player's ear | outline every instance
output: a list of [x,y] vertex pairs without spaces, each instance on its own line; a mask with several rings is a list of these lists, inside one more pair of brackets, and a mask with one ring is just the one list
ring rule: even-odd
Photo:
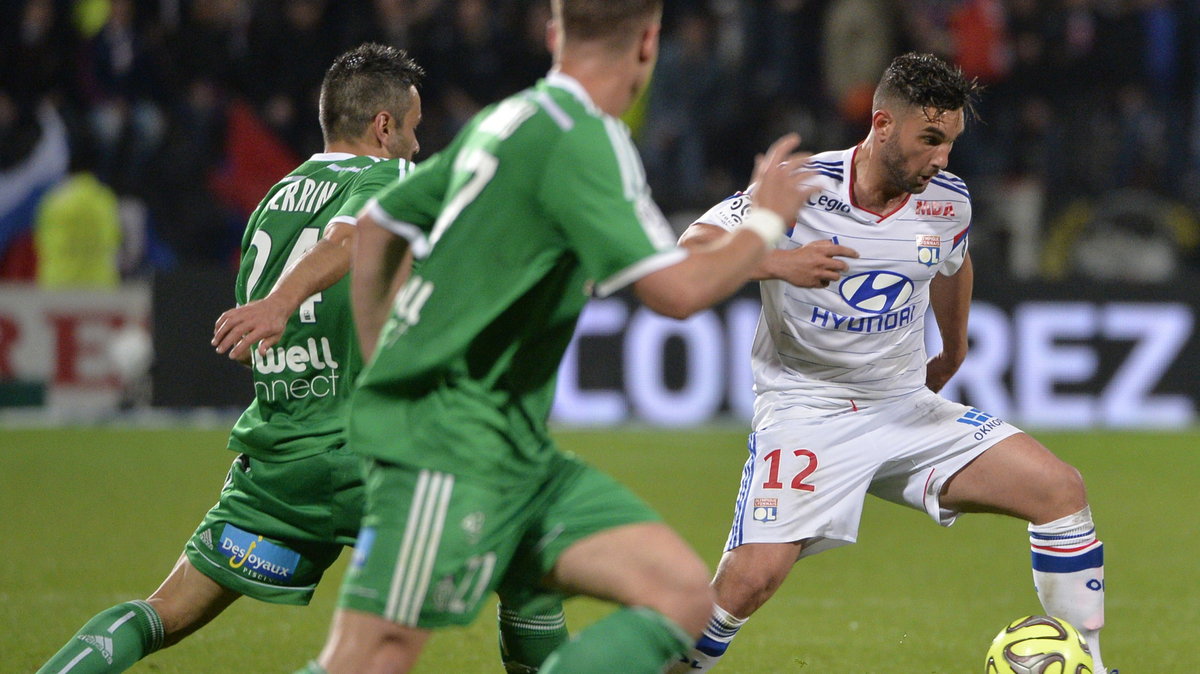
[[390,135],[399,132],[399,123],[388,111],[381,111],[376,113],[372,121],[372,136],[384,146],[384,142]]
[[895,120],[891,113],[885,109],[879,109],[872,112],[871,125],[872,129],[876,137],[882,142],[886,141],[892,129],[894,128]]
[[659,38],[661,29],[660,23],[656,21],[646,26],[643,31],[639,43],[639,51],[638,55],[640,63],[651,63],[656,60],[658,53]]
[[559,26],[555,20],[552,19],[547,21],[546,30],[546,44],[549,51],[552,55],[556,55],[561,38]]

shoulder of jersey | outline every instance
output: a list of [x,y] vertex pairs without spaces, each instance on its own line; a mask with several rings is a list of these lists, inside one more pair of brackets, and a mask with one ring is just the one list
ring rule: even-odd
[[385,158],[370,157],[375,161],[363,167],[360,176],[378,176],[382,173],[389,178],[397,178],[406,176],[415,167],[415,163],[399,158]]
[[844,168],[846,150],[837,150],[824,152],[812,156],[803,164],[806,170],[814,171],[819,177],[823,177],[836,182],[843,182],[846,178]]
[[947,197],[954,195],[959,198],[970,199],[970,194],[966,184],[962,179],[955,175],[945,171],[941,171],[930,182],[931,188],[942,190],[948,192]]
[[525,99],[537,105],[540,112],[556,124],[561,130],[566,131],[581,125],[603,128],[609,117],[594,107],[581,100],[571,91],[565,88],[551,85],[544,87],[532,87],[523,93]]

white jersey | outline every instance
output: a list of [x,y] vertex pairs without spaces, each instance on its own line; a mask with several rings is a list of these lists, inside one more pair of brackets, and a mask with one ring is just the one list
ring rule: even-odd
[[[752,357],[756,397],[754,426],[761,429],[781,420],[809,417],[906,394],[922,388],[925,376],[924,319],[929,302],[929,286],[936,273],[955,274],[964,262],[971,214],[969,194],[964,182],[950,173],[938,173],[922,194],[913,194],[891,213],[879,214],[859,208],[852,197],[854,148],[814,155],[806,167],[818,173],[813,182],[821,188],[797,214],[796,225],[777,247],[786,250],[827,238],[856,250],[861,257],[847,260],[849,267],[840,280],[824,288],[798,288],[778,279],[761,282],[762,310],[755,336]],[[741,224],[750,206],[749,195],[738,193],[715,206],[696,221],[732,230]]]

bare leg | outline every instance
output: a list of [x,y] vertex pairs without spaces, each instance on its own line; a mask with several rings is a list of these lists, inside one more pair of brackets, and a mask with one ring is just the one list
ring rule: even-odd
[[348,609],[339,609],[335,614],[329,638],[319,657],[319,662],[329,674],[368,674],[401,673],[409,671],[415,664],[420,652],[431,634],[427,630],[400,625],[374,614]]
[[198,571],[185,555],[181,555],[171,572],[159,587],[147,600],[159,615],[163,624],[165,635],[163,647],[174,645],[208,623],[239,598],[241,594],[224,587]]
[[1089,645],[1098,672],[1105,671],[1100,651],[1099,632],[1104,624],[1104,579],[1103,544],[1097,539],[1082,477],[1077,470],[1059,459],[1029,435],[1019,434],[1002,441],[984,453],[949,480],[943,491],[941,502],[945,507],[963,512],[992,512],[1014,516],[1029,521],[1034,583],[1046,613],[1065,619],[1079,629]]
[[1057,457],[1029,435],[1021,433],[1005,439],[974,460],[949,480],[943,489],[940,501],[944,507],[960,512],[989,512],[1014,516],[1035,524],[1042,524],[1079,511],[1088,506],[1086,492],[1082,478],[1077,470]]
[[669,674],[681,674],[707,671],[715,666],[723,655],[737,632],[751,615],[777,591],[798,559],[806,541],[786,543],[748,543],[728,551],[723,555],[712,583],[716,596],[716,604],[701,636],[684,657],[667,670]]
[[629,606],[644,606],[655,610],[695,637],[700,633],[711,610],[712,595],[708,585],[708,571],[705,564],[678,534],[662,523],[642,523],[613,528],[588,537],[567,548],[560,557],[549,581],[566,591],[608,600]]
[[117,604],[94,615],[38,672],[115,672],[124,671],[149,654],[178,642],[210,621],[239,597],[238,593],[221,586],[197,571],[182,554],[170,574],[150,598]]
[[718,606],[738,618],[747,619],[776,592],[797,560],[803,548],[802,542],[787,543],[756,543],[744,544],[725,553],[720,562],[713,581]]
[[705,565],[679,536],[662,523],[645,523],[622,526],[598,533],[573,544],[559,557],[549,582],[564,590],[618,602],[625,607],[589,626],[549,656],[541,670],[546,674],[584,674],[618,672],[629,674],[660,674],[667,663],[686,650],[701,631],[712,609],[712,594]]

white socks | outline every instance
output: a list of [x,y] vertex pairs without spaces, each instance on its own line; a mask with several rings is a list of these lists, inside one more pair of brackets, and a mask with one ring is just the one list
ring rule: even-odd
[[1079,512],[1042,525],[1030,524],[1028,528],[1032,554],[1033,577],[1040,600],[1047,614],[1064,619],[1078,629],[1088,644],[1098,673],[1105,672],[1100,653],[1098,632],[1104,624],[1104,590],[1103,545],[1096,537],[1090,507]]
[[747,622],[748,618],[740,619],[733,616],[719,606],[714,605],[713,615],[696,644],[679,662],[673,664],[665,670],[669,674],[682,674],[690,672],[705,672],[715,666],[740,628]]

